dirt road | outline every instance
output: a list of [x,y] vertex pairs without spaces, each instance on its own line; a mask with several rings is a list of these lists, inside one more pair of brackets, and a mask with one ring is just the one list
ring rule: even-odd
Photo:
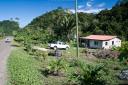
[[[11,49],[11,44],[9,43],[5,43],[5,39],[4,39],[0,41],[0,85],[6,85],[7,81],[7,60],[10,54],[12,47]],[[8,38],[12,40],[14,38],[9,37]]]

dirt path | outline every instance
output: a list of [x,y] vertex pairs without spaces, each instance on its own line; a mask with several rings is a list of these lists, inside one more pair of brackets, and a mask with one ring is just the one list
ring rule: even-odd
[[5,43],[5,40],[1,40],[3,41],[0,41],[0,85],[6,85],[7,81],[7,60],[11,51],[12,47],[11,49],[11,44],[9,43]]

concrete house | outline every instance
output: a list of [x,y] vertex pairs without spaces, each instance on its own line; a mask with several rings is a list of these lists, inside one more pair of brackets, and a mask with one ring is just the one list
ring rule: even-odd
[[89,35],[91,36],[84,37],[80,37],[80,43],[84,46],[90,48],[104,49],[111,49],[113,47],[121,47],[121,41],[117,36],[105,35]]

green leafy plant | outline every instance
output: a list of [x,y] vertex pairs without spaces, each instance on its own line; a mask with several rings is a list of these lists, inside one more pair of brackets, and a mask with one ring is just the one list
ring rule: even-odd
[[48,54],[47,52],[39,50],[35,50],[34,54],[34,56],[35,54],[39,61],[40,59],[41,62],[47,58]]
[[28,52],[32,51],[32,45],[27,43],[24,44],[25,49],[24,50]]
[[123,42],[121,48],[120,46],[119,50],[121,53],[119,57],[120,61],[127,61],[128,59],[128,42]]
[[44,73],[48,73],[48,75],[51,75],[49,74],[59,76],[61,72],[61,70],[65,68],[63,62],[63,60],[61,59],[56,59],[58,60],[51,61],[47,67],[46,66],[45,71],[48,71]]
[[74,72],[69,75],[69,81],[71,85],[75,85],[73,84],[78,85],[104,85],[105,83],[106,82],[99,77],[101,77],[100,72],[103,68],[103,66],[101,65],[94,66],[80,62],[79,61],[79,65],[77,69],[75,69],[75,72],[73,71]]

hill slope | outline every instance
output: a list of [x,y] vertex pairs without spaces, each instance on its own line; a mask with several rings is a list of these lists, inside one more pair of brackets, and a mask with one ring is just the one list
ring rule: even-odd
[[13,31],[15,31],[19,30],[19,24],[17,22],[8,20],[3,20],[5,21],[0,21],[0,35],[8,35],[6,36],[11,35],[13,35]]
[[[17,36],[16,40],[21,39],[18,41],[25,41],[26,37],[24,36],[27,36],[27,39],[31,41],[32,42],[34,41],[44,43],[54,40],[59,40],[68,41],[73,40],[75,33],[75,15],[67,10],[61,9],[63,8],[59,8],[44,14],[36,18],[28,25],[22,31]],[[128,2],[125,2],[125,4],[121,2],[120,3],[122,4],[116,5],[110,10],[104,10],[102,11],[98,14],[94,14],[80,13],[78,14],[79,18],[79,36],[85,36],[91,34],[103,34],[116,35],[122,39],[124,40],[128,40],[128,6]]]

